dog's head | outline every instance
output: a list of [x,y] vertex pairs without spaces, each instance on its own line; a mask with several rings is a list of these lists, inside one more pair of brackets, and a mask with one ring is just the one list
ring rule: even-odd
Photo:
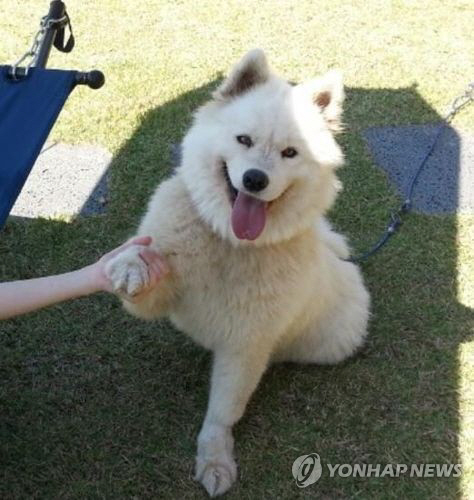
[[334,171],[343,161],[342,153],[333,136],[339,128],[344,92],[340,73],[331,72],[320,78],[294,86],[270,72],[264,53],[259,49],[248,52],[213,94],[213,100],[198,110],[193,125],[183,141],[183,158],[177,174],[182,176],[201,215],[219,234],[237,244],[249,240],[258,245],[287,239],[313,224],[317,215],[325,212],[333,202],[338,189],[338,183]]

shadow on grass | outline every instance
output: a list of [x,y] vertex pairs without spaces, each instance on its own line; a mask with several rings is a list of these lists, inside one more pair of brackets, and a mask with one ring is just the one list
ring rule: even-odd
[[[314,494],[326,498],[459,498],[460,478],[330,478],[326,464],[459,463],[458,346],[469,337],[473,313],[458,303],[456,292],[456,218],[412,215],[401,231],[382,252],[362,266],[373,300],[373,314],[367,346],[352,360],[334,367],[279,365],[270,368],[236,429],[236,447],[241,477],[227,498],[303,498]],[[195,441],[206,406],[210,356],[164,322],[149,325],[126,315],[112,297],[97,295],[0,324],[0,497],[5,498],[206,498],[201,488],[191,480]],[[147,113],[140,125],[110,165],[110,206],[107,214],[66,223],[40,220],[10,221],[0,238],[0,274],[2,281],[58,272],[85,264],[132,234],[154,188],[168,173],[170,145],[179,141],[190,122],[192,110],[207,99],[215,81]],[[381,172],[374,167],[361,134],[366,127],[440,121],[414,88],[369,90],[349,88],[346,111],[347,132],[341,137],[348,165],[340,172],[345,188],[330,218],[362,248],[385,227],[388,210],[399,202]],[[318,452],[323,464],[323,474],[318,483],[298,490],[291,475],[291,465],[299,455]]]

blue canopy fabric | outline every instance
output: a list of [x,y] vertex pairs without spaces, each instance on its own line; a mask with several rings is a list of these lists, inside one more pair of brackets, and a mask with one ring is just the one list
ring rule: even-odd
[[39,153],[64,104],[75,85],[76,77],[76,71],[71,71],[35,68],[31,68],[27,76],[16,81],[11,79],[8,75],[10,67],[6,66],[0,66],[0,229],[2,228],[11,209],[23,186]]

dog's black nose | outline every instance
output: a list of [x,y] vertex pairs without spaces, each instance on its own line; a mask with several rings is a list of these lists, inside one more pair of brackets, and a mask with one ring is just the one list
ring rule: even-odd
[[251,192],[257,192],[261,191],[266,188],[269,182],[269,178],[263,171],[256,169],[250,169],[244,173],[243,178],[243,184],[246,189]]

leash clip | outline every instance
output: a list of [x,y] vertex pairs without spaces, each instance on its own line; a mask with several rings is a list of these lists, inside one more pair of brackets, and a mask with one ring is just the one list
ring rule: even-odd
[[387,233],[391,235],[395,233],[402,223],[402,220],[398,212],[392,212],[391,215],[391,221],[387,227]]

